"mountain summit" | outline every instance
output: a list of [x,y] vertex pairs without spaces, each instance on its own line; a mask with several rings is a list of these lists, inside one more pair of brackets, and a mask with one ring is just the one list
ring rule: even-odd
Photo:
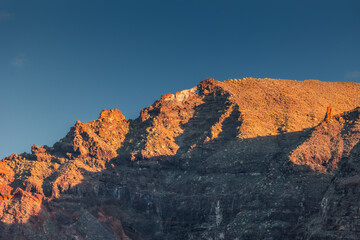
[[331,83],[314,80],[298,81],[289,80],[245,78],[220,82],[213,79],[202,80],[196,87],[171,94],[165,94],[150,106],[141,110],[140,116],[134,120],[127,120],[118,109],[103,110],[98,119],[87,123],[76,122],[67,135],[52,146],[32,146],[31,153],[13,154],[0,161],[0,239],[235,239],[360,239],[360,233],[360,194],[359,190],[360,182],[360,83]]

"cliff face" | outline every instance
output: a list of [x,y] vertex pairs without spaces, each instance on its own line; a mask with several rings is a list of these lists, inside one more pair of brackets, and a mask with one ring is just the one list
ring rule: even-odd
[[343,239],[358,239],[360,235],[359,194],[360,174],[358,170],[360,129],[359,121],[360,109],[360,83],[328,83],[311,80],[302,82],[283,80],[246,78],[221,82],[210,79],[200,82],[196,87],[173,94],[164,95],[152,105],[142,110],[139,118],[127,121],[118,109],[104,110],[97,120],[86,123],[76,122],[67,135],[53,146],[33,146],[30,154],[12,155],[0,161],[0,234],[3,239]]

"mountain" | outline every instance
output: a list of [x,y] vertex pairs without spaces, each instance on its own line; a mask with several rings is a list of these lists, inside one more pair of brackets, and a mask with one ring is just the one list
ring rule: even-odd
[[0,161],[0,239],[239,239],[360,239],[360,142],[360,83],[331,83],[314,80],[298,81],[289,80],[244,78],[240,80],[227,80],[223,82],[207,79],[190,89],[162,96],[150,106],[141,110],[140,116],[134,120],[127,120],[118,109],[103,110],[98,119],[87,123],[76,122],[67,135],[52,146],[32,146],[32,153],[13,154]]

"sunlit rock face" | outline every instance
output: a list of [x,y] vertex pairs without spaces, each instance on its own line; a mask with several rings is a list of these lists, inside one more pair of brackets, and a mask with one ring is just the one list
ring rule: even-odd
[[360,85],[355,83],[329,83],[312,80],[302,82],[286,80],[246,78],[221,82],[211,79],[203,80],[195,87],[172,94],[166,94],[147,108],[143,109],[136,120],[127,120],[118,109],[103,110],[98,119],[87,123],[76,122],[67,135],[52,146],[32,146],[31,153],[14,154],[0,161],[0,239],[360,239],[359,207],[360,193],[359,151],[360,127]]

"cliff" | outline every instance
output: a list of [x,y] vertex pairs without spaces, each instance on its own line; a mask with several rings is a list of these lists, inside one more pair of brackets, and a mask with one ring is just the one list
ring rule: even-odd
[[98,119],[87,123],[76,122],[67,135],[52,146],[32,146],[32,153],[14,154],[0,161],[0,235],[2,239],[344,239],[360,239],[359,191],[360,175],[358,167],[360,130],[359,120],[360,112],[360,83],[330,83],[313,80],[299,81],[245,78],[240,80],[227,80],[223,82],[207,79],[190,89],[164,95],[150,106],[143,109],[136,120],[127,120],[118,109],[103,110]]

